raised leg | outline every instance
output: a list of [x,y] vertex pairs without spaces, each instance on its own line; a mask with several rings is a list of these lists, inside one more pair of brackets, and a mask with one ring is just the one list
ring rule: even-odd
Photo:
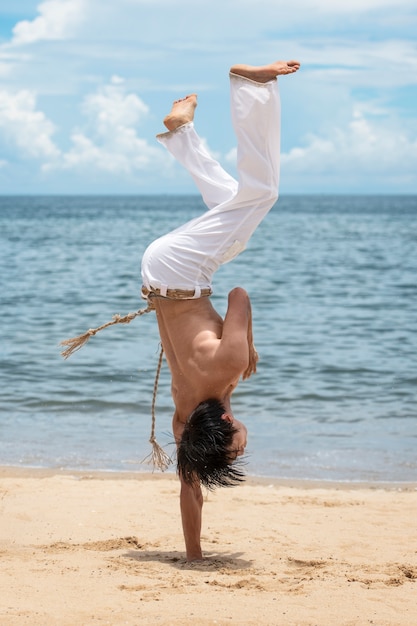
[[280,154],[280,100],[278,87],[276,79],[280,75],[291,74],[298,70],[300,64],[296,61],[278,61],[268,65],[259,67],[246,65],[235,65],[230,69],[231,89],[231,104],[232,120],[238,142],[237,155],[237,164],[239,175],[239,189],[238,193],[241,201],[250,201],[254,198],[261,196],[269,189],[273,194],[278,190],[279,180]]
[[195,130],[193,121],[195,109],[197,105],[197,94],[192,94],[174,102],[171,111],[164,119],[164,124],[169,132],[158,135],[157,140],[164,145],[175,158],[188,170],[201,194],[206,205],[210,209],[232,198],[237,190],[237,181],[225,171],[222,167],[210,154]]

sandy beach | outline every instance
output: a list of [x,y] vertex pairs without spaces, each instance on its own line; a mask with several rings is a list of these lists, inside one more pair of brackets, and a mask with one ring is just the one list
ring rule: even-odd
[[417,542],[416,537],[417,487],[409,484],[384,486],[301,483],[250,479],[242,486],[206,494],[203,523],[203,548],[206,558],[203,562],[186,563],[180,523],[177,480],[173,475],[67,472],[4,468],[0,470],[1,543],[0,616],[1,626],[86,626],[92,624],[205,626],[210,624],[273,625],[408,625],[417,625]]

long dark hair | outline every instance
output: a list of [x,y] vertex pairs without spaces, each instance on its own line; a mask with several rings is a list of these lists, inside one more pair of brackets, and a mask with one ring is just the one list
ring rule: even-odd
[[237,462],[234,458],[231,448],[233,437],[237,430],[231,422],[222,418],[226,411],[222,403],[215,399],[209,399],[199,404],[190,415],[186,423],[177,452],[177,469],[178,473],[186,483],[191,484],[198,479],[205,486],[209,489],[220,487],[234,486],[244,480],[244,473],[241,468],[242,463]]

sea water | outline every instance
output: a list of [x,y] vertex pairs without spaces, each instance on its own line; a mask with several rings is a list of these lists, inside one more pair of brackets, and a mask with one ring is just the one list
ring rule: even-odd
[[[232,400],[233,413],[247,425],[249,433],[246,462],[248,474],[281,478],[359,481],[417,481],[417,196],[295,196],[281,197],[252,238],[246,251],[215,274],[213,304],[224,315],[229,291],[238,284],[251,294],[255,341],[260,357],[257,374],[237,387]],[[192,196],[84,197],[0,197],[0,288],[1,312],[0,373],[0,465],[119,471],[151,470],[141,462],[148,453],[152,394],[159,351],[159,339],[154,312],[137,319],[129,325],[105,329],[65,362],[59,354],[59,341],[110,320],[114,313],[124,314],[146,305],[140,298],[140,262],[143,251],[152,240],[205,210],[200,198]],[[157,399],[157,439],[173,455],[171,424],[173,410],[168,367],[163,365]]]

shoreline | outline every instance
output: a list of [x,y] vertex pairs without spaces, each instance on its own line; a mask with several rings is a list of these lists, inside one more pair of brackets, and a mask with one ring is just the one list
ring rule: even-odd
[[[122,471],[118,470],[55,468],[6,465],[0,465],[0,478],[17,477],[46,478],[54,476],[71,476],[81,479],[90,478],[104,480],[108,479],[117,480],[135,480],[140,481],[149,479],[156,480],[173,480],[177,483],[177,476],[174,472],[148,471]],[[352,490],[361,489],[393,491],[417,491],[417,481],[365,481],[309,479],[298,479],[266,476],[246,475],[245,480],[242,485],[254,486],[259,485],[279,487],[286,487],[296,489],[332,489],[341,490],[345,489]]]

